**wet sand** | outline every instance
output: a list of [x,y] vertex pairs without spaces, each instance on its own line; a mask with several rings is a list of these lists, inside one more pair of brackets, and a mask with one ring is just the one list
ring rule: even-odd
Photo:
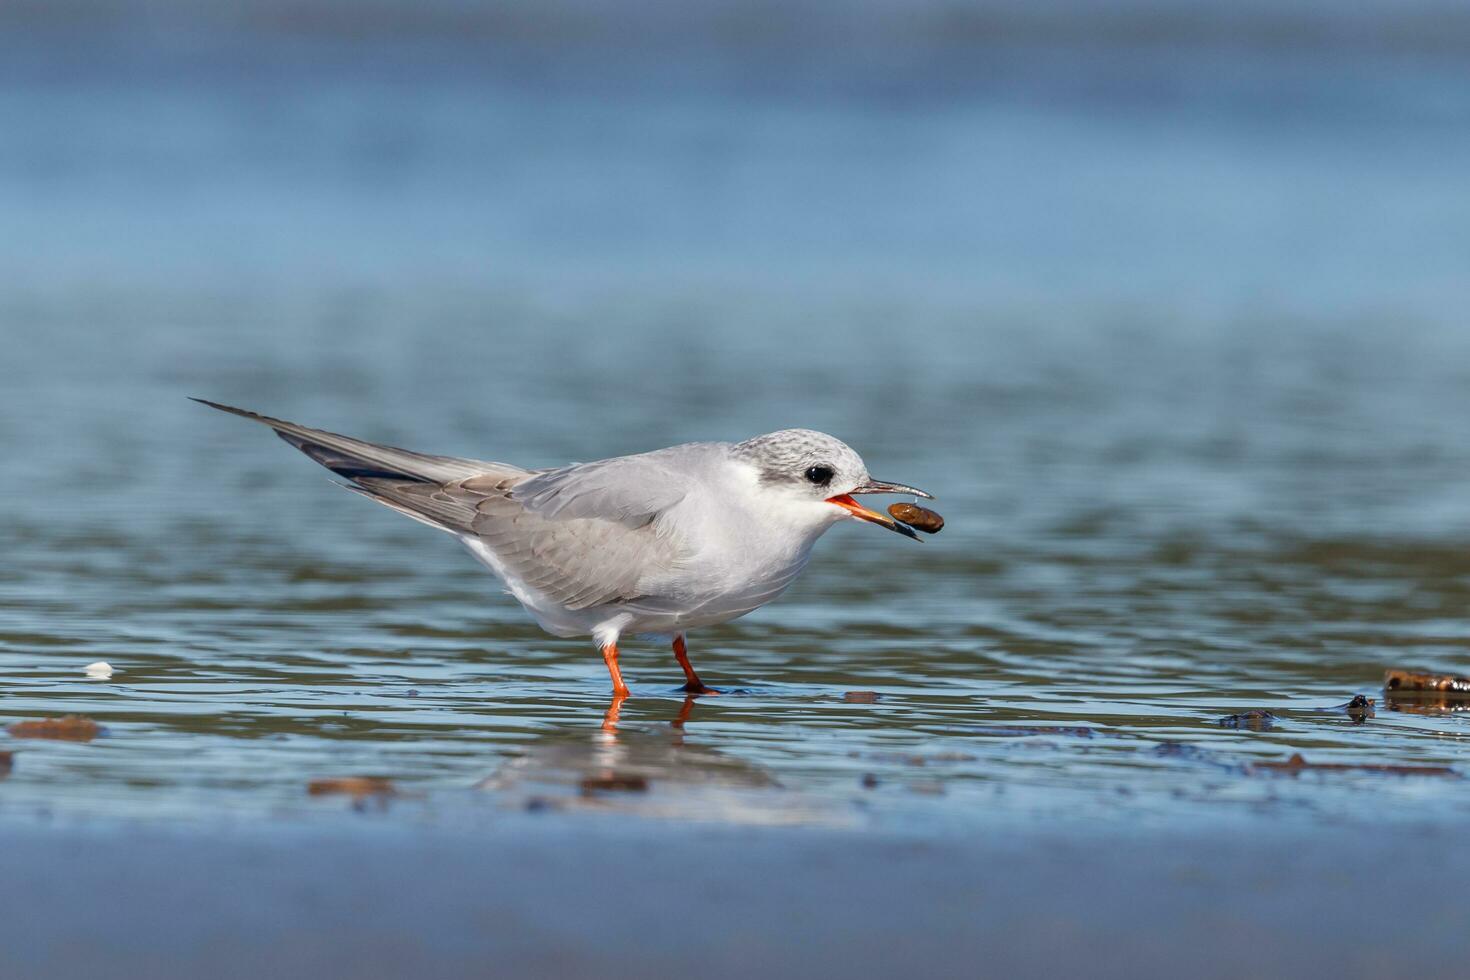
[[1075,828],[963,840],[806,829],[697,828],[552,815],[511,815],[487,828],[386,826],[364,816],[319,824],[226,829],[9,826],[0,832],[6,886],[0,892],[0,976],[15,978],[471,977],[1030,976],[1354,977],[1463,975],[1470,855],[1446,830],[1296,829],[1259,834],[1079,834]]

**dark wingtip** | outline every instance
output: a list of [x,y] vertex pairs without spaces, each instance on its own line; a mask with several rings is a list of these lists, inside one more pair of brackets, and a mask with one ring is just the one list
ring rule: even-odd
[[224,412],[255,420],[267,421],[266,417],[254,412],[205,399],[192,396],[186,396],[192,401]]

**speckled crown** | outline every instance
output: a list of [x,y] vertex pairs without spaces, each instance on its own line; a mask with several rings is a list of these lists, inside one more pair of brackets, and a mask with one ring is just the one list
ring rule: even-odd
[[787,482],[802,481],[804,472],[811,466],[826,465],[834,469],[833,485],[844,484],[855,486],[867,479],[866,467],[860,456],[850,447],[837,438],[822,432],[808,429],[785,429],[751,438],[734,445],[733,454],[759,468],[763,482]]

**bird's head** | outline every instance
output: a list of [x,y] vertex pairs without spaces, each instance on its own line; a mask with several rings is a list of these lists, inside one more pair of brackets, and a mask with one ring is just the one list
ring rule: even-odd
[[879,493],[909,494],[932,499],[931,495],[914,487],[871,479],[860,455],[840,440],[821,432],[805,429],[785,429],[749,439],[734,446],[733,457],[754,469],[762,495],[798,522],[824,527],[848,517],[877,524],[917,540],[914,530],[884,514],[865,508],[852,495]]

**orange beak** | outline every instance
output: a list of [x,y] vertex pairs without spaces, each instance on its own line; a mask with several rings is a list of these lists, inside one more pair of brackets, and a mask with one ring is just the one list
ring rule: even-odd
[[826,502],[841,508],[857,519],[877,524],[916,540],[920,540],[913,529],[896,521],[889,516],[865,508],[848,494],[844,494],[827,498]]

